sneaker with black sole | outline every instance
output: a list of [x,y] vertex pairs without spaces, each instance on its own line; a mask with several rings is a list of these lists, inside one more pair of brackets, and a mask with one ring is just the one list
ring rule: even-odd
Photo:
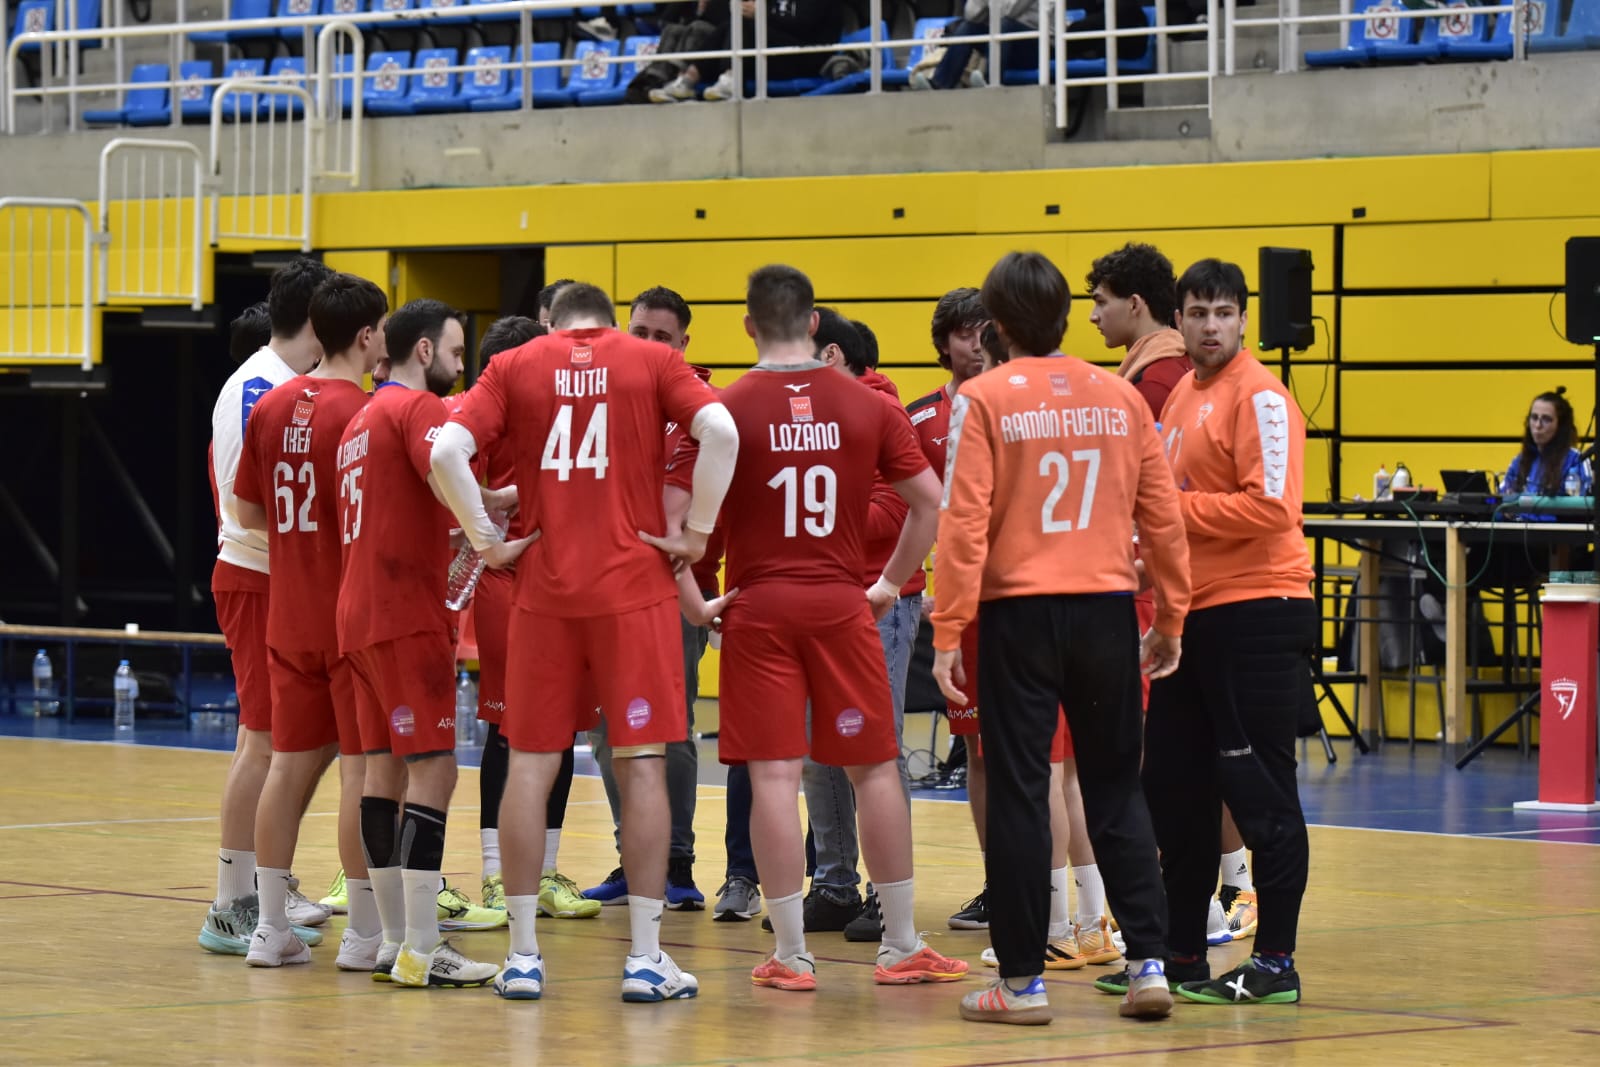
[[628,885],[623,868],[619,866],[612,871],[601,884],[582,891],[582,896],[591,900],[599,900],[604,906],[627,905]]
[[752,879],[739,875],[733,875],[726,880],[717,892],[718,896],[714,909],[713,920],[720,922],[745,922],[760,914],[763,905],[758,885]]
[[[862,911],[862,902],[851,887],[813,887],[803,901],[803,928],[805,933],[822,932],[840,932]],[[772,931],[770,915],[762,923],[763,930]]]
[[[1209,964],[1203,959],[1187,963],[1181,963],[1169,960],[1165,965],[1165,975],[1170,991],[1177,992],[1180,984],[1187,982],[1206,982],[1210,977]],[[1094,988],[1102,992],[1125,997],[1132,981],[1127,966],[1113,974],[1096,980],[1093,984]]]
[[986,884],[979,894],[964,903],[958,911],[949,917],[948,926],[953,929],[974,930],[984,930],[989,928],[989,917],[986,898],[987,887]]
[[1182,982],[1175,991],[1186,1000],[1207,1004],[1281,1004],[1298,1003],[1301,998],[1301,987],[1298,973],[1292,966],[1280,971],[1272,969],[1251,957],[1232,970],[1208,980]]
[[855,942],[876,942],[881,940],[883,933],[883,922],[880,903],[873,885],[869,881],[865,901],[859,914],[845,925],[843,932],[846,941]]
[[667,910],[697,911],[705,909],[705,898],[694,882],[692,871],[693,857],[681,856],[669,858],[664,905]]

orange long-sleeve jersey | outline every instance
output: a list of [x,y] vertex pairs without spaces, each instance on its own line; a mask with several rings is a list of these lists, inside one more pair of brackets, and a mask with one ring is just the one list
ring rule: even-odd
[[1304,540],[1302,514],[1305,425],[1301,411],[1280,382],[1248,352],[1242,352],[1204,382],[1189,374],[1174,388],[1162,412],[1162,425],[1189,542],[1194,609],[1269,597],[1308,598],[1313,573]]
[[1174,483],[1148,406],[1132,385],[1110,372],[1069,356],[1016,359],[965,383],[954,401],[948,444],[949,458],[935,569],[938,602],[933,616],[935,649],[955,650],[980,601],[1031,595],[1133,593],[1137,588],[1132,535],[1137,520],[1144,559],[1161,605],[1155,626],[1164,635],[1179,636],[1190,599],[1188,550]]

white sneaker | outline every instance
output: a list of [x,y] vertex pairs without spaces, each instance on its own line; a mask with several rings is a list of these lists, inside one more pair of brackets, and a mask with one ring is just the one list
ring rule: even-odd
[[735,94],[732,71],[724,71],[718,78],[714,85],[706,89],[702,98],[709,101],[719,101],[733,99]]
[[512,952],[508,955],[493,985],[497,994],[506,999],[531,1000],[541,999],[544,979],[542,954],[520,954]]
[[262,923],[256,928],[246,955],[247,964],[254,967],[277,967],[287,964],[303,964],[311,962],[311,954],[308,947],[289,929],[281,929]]
[[[254,893],[229,903],[225,908],[210,907],[198,937],[198,945],[210,952],[243,956],[248,953],[255,928],[259,925],[259,899]],[[321,944],[323,937],[320,931],[295,925],[294,931],[301,941],[311,946]]]
[[963,77],[962,82],[965,87],[979,89],[987,87],[987,83],[986,78],[982,71],[975,69],[967,72]]
[[389,978],[394,984],[418,988],[430,986],[461,987],[481,986],[489,983],[499,972],[498,965],[470,960],[458,951],[447,941],[442,941],[429,952],[419,952],[408,944],[401,945]]
[[984,966],[991,967],[998,967],[998,958],[994,948],[990,947],[982,950],[980,954],[980,960]]
[[681,970],[664,950],[654,960],[647,956],[630,955],[626,958],[622,983],[622,1000],[629,1002],[654,1002],[666,1000],[692,998],[698,994],[698,982],[694,975]]
[[663,87],[649,91],[649,98],[652,103],[672,103],[697,99],[696,85],[688,79],[686,74],[681,74]]
[[1145,1018],[1164,1018],[1170,1014],[1173,1006],[1172,994],[1165,975],[1163,961],[1156,959],[1128,960],[1129,987],[1124,999],[1119,1005],[1119,1015],[1124,1017]]
[[381,931],[370,937],[363,937],[347,927],[342,936],[336,961],[336,966],[339,970],[372,972],[377,964],[379,954],[384,943]]
[[291,924],[304,927],[312,927],[322,925],[333,915],[333,908],[312,901],[300,892],[298,879],[291,875],[289,879],[289,887],[286,910],[287,917]]
[[932,90],[935,88],[928,74],[922,71],[914,71],[910,74],[908,85],[911,90],[923,91]]
[[1019,992],[1011,989],[1004,979],[998,979],[984,989],[967,994],[961,1001],[959,1013],[967,1021],[1027,1025],[1039,1025],[1051,1023],[1052,1014],[1048,1002],[1045,986],[1041,978],[1035,976],[1026,988]]
[[390,941],[382,941],[381,946],[376,956],[372,969],[372,975],[373,981],[387,983],[392,981],[392,971],[401,947],[400,942]]
[[1229,927],[1226,914],[1218,898],[1214,895],[1210,901],[1207,928],[1207,945],[1218,945],[1225,944],[1233,940],[1233,935]]

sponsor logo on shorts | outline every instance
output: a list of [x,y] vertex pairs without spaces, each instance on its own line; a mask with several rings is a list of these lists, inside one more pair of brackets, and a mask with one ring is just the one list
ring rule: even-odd
[[836,719],[836,731],[841,737],[852,738],[861,734],[865,724],[865,716],[859,708],[849,707],[839,713]]
[[390,727],[395,734],[402,737],[409,737],[415,734],[415,720],[413,710],[409,705],[399,705],[390,714]]
[[978,710],[976,706],[962,709],[947,708],[947,719],[951,720],[970,721],[976,721],[978,714]]
[[650,703],[640,696],[630,701],[626,711],[626,722],[630,729],[639,730],[644,728],[651,719],[652,711]]
[[795,396],[788,399],[791,413],[791,420],[796,423],[813,421],[812,401],[810,397]]

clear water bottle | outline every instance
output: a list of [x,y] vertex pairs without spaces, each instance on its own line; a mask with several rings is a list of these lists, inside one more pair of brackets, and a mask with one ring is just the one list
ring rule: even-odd
[[487,564],[470,543],[464,543],[449,565],[445,605],[450,611],[461,611],[469,601]]
[[55,698],[52,663],[44,648],[37,651],[32,664],[33,712],[35,716],[51,716],[56,714],[59,706]]
[[476,684],[467,670],[463,668],[459,673],[456,689],[455,719],[456,727],[456,742],[458,747],[473,747],[478,744],[477,731],[477,714],[478,696]]
[[113,684],[114,703],[113,708],[113,726],[116,733],[132,732],[135,724],[135,705],[139,690],[137,680],[130,668],[129,661],[125,659],[120,662],[115,674]]
[[1573,497],[1582,495],[1581,481],[1578,470],[1575,466],[1567,472],[1564,479],[1563,492],[1565,496]]
[[1374,486],[1373,501],[1389,499],[1391,477],[1387,469],[1381,463],[1374,477]]
[[1389,486],[1391,497],[1394,490],[1409,488],[1413,485],[1410,471],[1403,462],[1398,462]]

